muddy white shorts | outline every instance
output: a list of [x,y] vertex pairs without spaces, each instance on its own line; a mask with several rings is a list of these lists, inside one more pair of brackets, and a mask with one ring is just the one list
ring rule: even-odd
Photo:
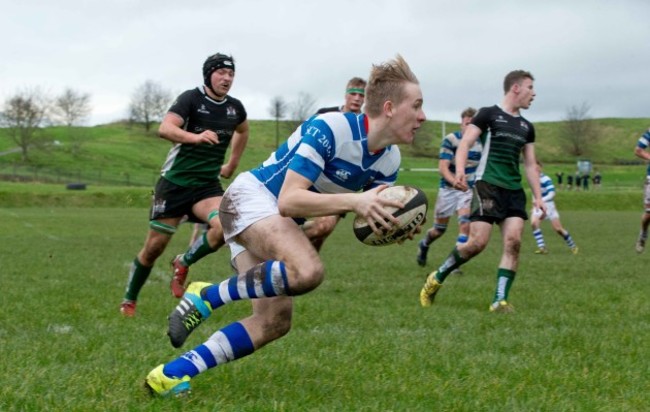
[[220,209],[220,220],[223,228],[225,241],[230,246],[232,258],[246,249],[233,239],[252,224],[267,217],[280,214],[278,208],[277,199],[250,171],[238,175],[236,179],[230,184],[222,199]]
[[470,209],[472,195],[472,191],[468,190],[464,192],[450,188],[441,188],[438,193],[435,206],[435,218],[448,218],[454,215],[457,210],[464,208]]
[[[546,207],[546,214],[545,219],[548,220],[554,220],[559,219],[559,212],[558,212],[555,204],[554,201],[545,201],[544,203]],[[532,215],[536,217],[537,217],[541,216],[542,212],[540,209],[533,208]]]

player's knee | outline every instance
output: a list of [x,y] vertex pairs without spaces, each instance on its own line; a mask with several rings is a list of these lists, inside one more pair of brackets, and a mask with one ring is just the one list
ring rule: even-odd
[[508,238],[505,244],[504,251],[507,255],[516,256],[519,254],[521,246],[521,240],[516,238]]
[[320,259],[316,258],[317,259],[306,259],[298,263],[292,267],[291,266],[287,268],[287,272],[293,272],[294,276],[290,277],[294,280],[290,283],[291,294],[294,295],[304,294],[316,288],[322,283],[324,276],[324,267]]
[[470,237],[466,243],[462,244],[462,248],[466,257],[470,258],[480,253],[486,248],[487,242],[484,242],[480,239],[473,239]]
[[323,239],[330,235],[333,231],[335,227],[335,224],[333,224],[328,220],[315,220],[309,227],[308,232],[307,230],[307,235],[310,239],[314,239],[318,238]]

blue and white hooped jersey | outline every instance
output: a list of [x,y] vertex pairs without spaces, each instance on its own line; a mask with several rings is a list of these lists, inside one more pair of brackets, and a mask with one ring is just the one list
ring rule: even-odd
[[[637,146],[638,147],[644,150],[648,148],[650,145],[650,129],[649,129],[638,139]],[[650,179],[650,162],[646,170],[647,178]]]
[[[449,160],[450,162],[449,169],[452,174],[456,174],[456,152],[462,137],[460,132],[456,131],[445,136],[442,141],[439,156],[439,160]],[[483,147],[479,138],[470,149],[468,153],[468,157],[466,162],[465,169],[466,180],[470,188],[474,186],[477,168],[479,164]],[[441,175],[440,184],[440,188],[453,188]]]
[[388,146],[376,153],[369,152],[367,145],[367,119],[365,114],[331,112],[314,116],[306,121],[265,161],[250,172],[277,197],[279,193],[288,169],[298,173],[314,183],[310,190],[321,193],[346,193],[369,189],[382,184],[393,185],[396,181],[401,159],[399,148],[395,145]]
[[542,200],[546,202],[553,201],[556,191],[553,183],[551,178],[543,173],[540,173],[540,184],[541,190]]

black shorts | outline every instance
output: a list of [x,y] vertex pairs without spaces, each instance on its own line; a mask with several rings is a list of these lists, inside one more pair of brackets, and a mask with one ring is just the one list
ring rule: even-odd
[[187,216],[189,221],[197,223],[206,223],[194,215],[192,211],[193,205],[204,199],[214,197],[223,197],[224,191],[219,181],[207,186],[193,187],[185,187],[177,185],[161,177],[156,184],[153,196],[150,212],[150,219],[155,220],[161,218],[173,218]]
[[483,181],[477,181],[473,189],[470,220],[473,221],[481,221],[489,223],[499,223],[509,217],[519,217],[527,221],[528,217],[526,210],[526,196],[523,189],[514,190],[502,188]]

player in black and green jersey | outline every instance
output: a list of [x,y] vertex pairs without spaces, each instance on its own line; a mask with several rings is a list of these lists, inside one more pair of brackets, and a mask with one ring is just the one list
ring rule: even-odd
[[[161,176],[155,187],[150,216],[149,231],[143,247],[133,262],[130,271],[125,295],[120,310],[124,316],[134,316],[138,294],[148,277],[157,258],[162,254],[181,221],[186,216],[190,222],[207,223],[211,226],[190,248],[186,253],[177,257],[172,264],[175,272],[170,285],[174,295],[180,297],[184,292],[188,266],[202,257],[219,249],[224,243],[218,212],[224,191],[219,177],[230,178],[238,165],[248,139],[249,129],[245,108],[240,101],[228,95],[235,77],[235,64],[231,56],[218,53],[207,58],[203,65],[204,85],[186,91],[177,97],[162,121],[159,130],[159,136],[174,143],[162,167]],[[231,151],[228,162],[224,163],[226,151],[231,145]]]
[[456,155],[456,171],[454,187],[459,190],[468,190],[464,169],[469,149],[479,137],[483,145],[483,151],[476,175],[476,182],[473,192],[469,240],[454,249],[438,269],[429,275],[420,293],[421,306],[430,306],[445,279],[452,271],[484,250],[490,238],[493,223],[500,226],[503,243],[503,251],[497,274],[497,286],[493,301],[489,308],[492,312],[510,312],[514,309],[507,301],[509,291],[517,271],[520,247],[525,221],[528,217],[526,210],[526,196],[522,186],[519,162],[522,154],[527,179],[532,191],[534,207],[546,212],[541,194],[534,147],[535,133],[533,125],[521,116],[520,110],[529,108],[535,96],[533,85],[534,77],[527,71],[517,70],[509,73],[504,80],[504,97],[501,104],[480,109],[464,133]]

